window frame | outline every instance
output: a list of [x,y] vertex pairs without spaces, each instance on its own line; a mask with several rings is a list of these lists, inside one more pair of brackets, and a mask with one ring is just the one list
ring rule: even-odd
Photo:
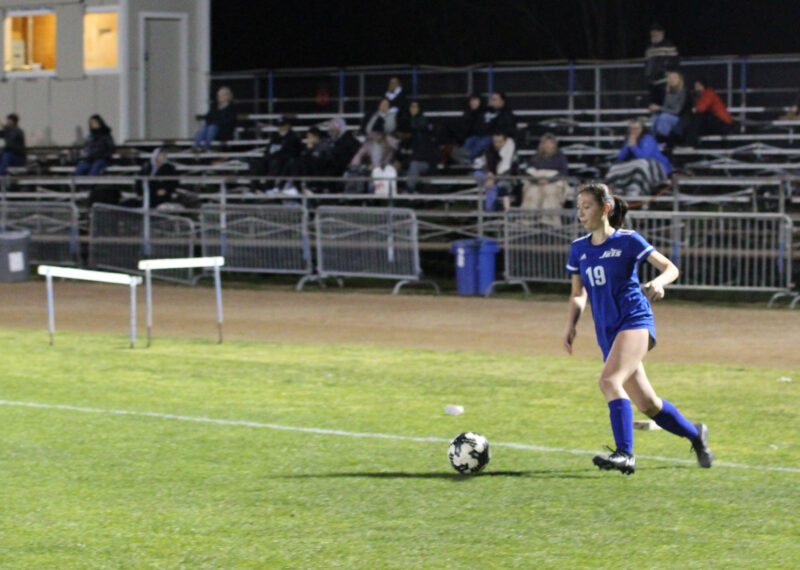
[[3,27],[7,18],[49,15],[53,15],[56,19],[56,42],[55,65],[56,69],[48,70],[5,70],[5,43],[6,39],[4,37],[3,54],[4,65],[2,71],[4,78],[42,78],[55,77],[57,73],[58,59],[57,39],[58,29],[58,17],[54,9],[40,8],[34,8],[30,9],[14,9],[5,11],[3,15]]
[[[85,6],[84,15],[88,14],[105,13],[109,14],[112,13],[117,15],[117,65],[114,67],[107,67],[90,69],[86,69],[85,53],[82,54],[82,60],[81,64],[85,75],[89,76],[104,75],[116,75],[120,74],[121,45],[122,35],[120,24],[120,5],[110,5],[106,6]],[[82,19],[82,47],[86,32],[85,23],[85,19]]]

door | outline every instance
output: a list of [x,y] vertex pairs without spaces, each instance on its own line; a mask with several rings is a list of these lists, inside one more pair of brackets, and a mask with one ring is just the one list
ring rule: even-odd
[[143,103],[139,108],[144,112],[140,124],[142,138],[177,138],[186,136],[186,123],[188,97],[185,76],[189,73],[185,60],[188,46],[186,46],[185,20],[182,16],[160,15],[143,15],[142,24],[143,35],[142,68],[142,95]]

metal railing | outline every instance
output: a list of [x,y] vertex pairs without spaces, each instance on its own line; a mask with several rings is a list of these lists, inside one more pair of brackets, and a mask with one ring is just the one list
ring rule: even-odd
[[316,275],[303,278],[296,288],[300,291],[306,282],[329,278],[362,277],[397,280],[392,294],[398,293],[402,286],[412,283],[429,283],[438,291],[437,283],[422,280],[417,223],[414,210],[401,208],[351,207],[322,206],[316,209],[316,250],[317,254]]
[[[128,208],[95,203],[90,212],[89,263],[91,267],[131,273],[139,273],[138,264],[141,259],[156,258],[185,258],[194,256],[195,223],[187,217],[169,215],[139,208]],[[174,281],[191,283],[194,277],[192,268],[159,271],[157,278]]]
[[[211,91],[225,84],[233,89],[242,113],[363,113],[371,110],[385,91],[389,77],[396,76],[400,78],[408,95],[422,101],[427,111],[453,111],[465,108],[465,97],[471,93],[506,92],[511,108],[529,110],[528,116],[546,116],[554,110],[569,117],[579,111],[591,113],[598,121],[604,111],[633,108],[638,111],[647,106],[643,60],[557,62],[546,63],[477,65],[464,68],[453,68],[404,66],[371,68],[268,70],[211,74],[209,80]],[[746,121],[748,108],[785,107],[794,101],[800,80],[800,54],[779,55],[728,56],[681,59],[681,69],[690,79],[704,76],[726,101],[728,107],[738,107],[738,119]]]
[[[672,288],[705,290],[775,292],[788,292],[792,287],[792,242],[793,222],[789,216],[779,214],[672,212],[633,211],[628,214],[628,226],[640,233],[679,267],[680,275]],[[586,233],[572,210],[546,210],[532,211],[514,210],[505,215],[503,245],[505,256],[504,279],[495,284],[519,284],[527,291],[527,282],[570,282],[565,266],[571,242]],[[642,264],[643,282],[654,277],[657,272],[648,264]]]
[[80,265],[80,258],[78,218],[78,209],[71,203],[15,201],[9,202],[3,199],[0,203],[0,231],[17,230],[26,230],[30,232],[29,258],[31,263],[44,264]]
[[199,224],[202,237],[203,256],[224,256],[226,261],[223,271],[309,275],[313,272],[308,221],[308,209],[298,205],[228,205],[223,202],[218,205],[205,205],[200,213]]

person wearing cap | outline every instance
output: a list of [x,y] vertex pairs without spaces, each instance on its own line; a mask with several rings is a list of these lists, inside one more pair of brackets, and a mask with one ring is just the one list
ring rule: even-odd
[[19,127],[19,118],[17,114],[12,113],[7,116],[4,127],[0,131],[0,137],[5,138],[5,147],[0,155],[0,176],[5,175],[9,167],[20,167],[26,165],[26,148],[24,132]]
[[278,122],[277,131],[272,134],[269,145],[265,151],[264,158],[264,166],[267,176],[277,178],[267,182],[276,188],[280,187],[281,181],[278,177],[290,176],[296,168],[295,162],[302,152],[303,144],[298,136],[292,129],[289,120],[285,117],[281,117]]
[[650,28],[650,42],[645,53],[645,76],[648,86],[650,97],[649,103],[660,105],[663,101],[666,84],[665,72],[669,69],[677,69],[680,63],[678,51],[674,44],[666,39],[664,27],[655,22]]
[[214,140],[229,140],[233,138],[236,122],[236,115],[233,102],[233,93],[229,87],[223,86],[217,92],[216,99],[213,103],[204,117],[204,123],[196,133],[193,148],[200,151],[209,149]]

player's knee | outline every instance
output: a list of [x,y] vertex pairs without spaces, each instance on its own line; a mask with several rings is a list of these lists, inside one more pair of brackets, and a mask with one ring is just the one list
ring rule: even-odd
[[601,375],[598,381],[598,384],[600,388],[604,393],[610,390],[616,389],[622,385],[622,379],[614,375]]
[[659,402],[658,399],[648,398],[644,398],[646,399],[636,402],[637,409],[646,416],[651,417],[657,415],[660,410]]

